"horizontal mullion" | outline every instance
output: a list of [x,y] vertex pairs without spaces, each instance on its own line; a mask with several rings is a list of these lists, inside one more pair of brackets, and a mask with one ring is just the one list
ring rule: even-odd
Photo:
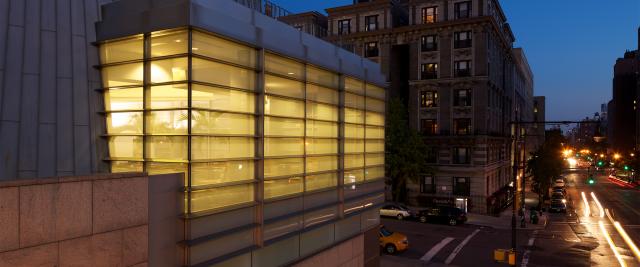
[[251,180],[246,180],[229,182],[214,184],[191,186],[191,187],[186,186],[182,188],[183,193],[184,192],[188,192],[201,191],[209,189],[221,188],[240,185],[250,184],[254,184],[258,182],[258,180],[254,179],[249,179]]
[[269,71],[265,69],[264,72],[267,75],[269,75],[277,77],[282,78],[299,82],[303,83],[307,82],[305,80],[294,77],[291,77],[283,74],[272,72]]
[[191,80],[190,83],[193,84],[201,85],[211,87],[215,87],[232,90],[241,91],[249,93],[257,94],[257,92],[255,90],[243,88],[235,87],[224,85],[217,84],[213,83],[203,82],[204,81]]
[[219,109],[215,109],[196,107],[192,107],[191,110],[194,111],[204,111],[208,112],[225,113],[235,114],[246,115],[251,115],[255,117],[259,116],[259,114],[254,113],[250,112],[234,111],[225,110]]
[[299,102],[303,102],[306,100],[303,98],[301,98],[289,96],[277,94],[266,92],[264,94],[265,96],[269,96],[286,99],[290,100],[301,101]]
[[141,158],[137,158],[119,157],[106,157],[108,158],[104,158],[103,161],[124,161],[141,162],[145,162],[145,160]]
[[[338,91],[343,91],[342,89],[333,87],[318,83],[311,81],[307,81],[309,80],[305,81],[306,83],[322,87],[335,90]],[[315,65],[314,67],[316,67]],[[332,70],[331,72],[333,72]],[[306,70],[306,67],[305,68]]]
[[259,72],[259,70],[255,67],[246,66],[241,64],[236,63],[223,60],[216,58],[209,57],[201,54],[190,52],[189,51],[188,55],[198,59],[211,61],[214,62],[231,66],[239,68],[241,68],[255,72]]
[[258,160],[261,158],[255,157],[241,157],[239,158],[227,158],[209,159],[205,159],[191,160],[191,163],[206,163],[221,162],[240,161],[245,161]]

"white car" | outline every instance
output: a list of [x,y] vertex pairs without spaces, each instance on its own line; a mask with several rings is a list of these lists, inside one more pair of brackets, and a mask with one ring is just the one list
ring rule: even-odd
[[399,220],[403,220],[403,219],[412,217],[412,215],[411,211],[407,208],[401,205],[393,204],[389,204],[391,205],[386,205],[381,208],[380,211],[380,215],[383,216],[390,217],[394,217],[398,219]]

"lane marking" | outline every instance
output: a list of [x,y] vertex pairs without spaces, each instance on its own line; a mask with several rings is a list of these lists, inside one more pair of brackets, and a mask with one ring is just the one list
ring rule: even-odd
[[614,225],[616,229],[630,248],[637,259],[640,263],[640,251],[633,241],[628,235],[621,225],[618,221],[614,221]]
[[445,265],[446,263],[447,265],[451,263],[457,255],[462,249],[469,241],[474,236],[481,230],[477,229],[473,232],[473,233],[466,237],[453,251],[448,257],[445,261]]
[[[523,257],[521,267],[526,267],[528,264],[530,253],[531,253],[530,249],[531,248],[527,249],[523,255]],[[538,232],[538,230],[534,230],[536,231],[533,231],[532,236],[529,240],[528,242],[528,246],[530,247],[534,245],[535,239]]]
[[450,237],[446,237],[433,247],[419,259],[423,261],[424,261],[428,263],[438,252],[454,239],[455,238]]
[[602,233],[610,247],[610,248],[613,252],[621,267],[626,267],[626,265],[620,254],[617,249],[611,237],[607,231],[604,225],[603,221],[599,221],[599,226]]
[[585,194],[585,192],[581,192],[582,200],[583,198],[584,208],[584,217],[590,217],[591,214],[588,200]]

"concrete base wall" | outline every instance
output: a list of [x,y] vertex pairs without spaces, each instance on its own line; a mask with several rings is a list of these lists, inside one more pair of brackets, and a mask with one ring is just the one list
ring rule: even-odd
[[375,267],[379,266],[379,256],[380,250],[378,246],[378,227],[374,227],[363,234],[357,236],[321,252],[294,265],[296,267],[318,267],[341,266],[364,266]]
[[[0,183],[0,267],[19,266],[147,266],[150,253],[150,243],[159,241],[150,238],[154,233],[165,232],[169,229],[176,229],[175,224],[178,220],[176,210],[169,207],[169,213],[162,214],[150,208],[151,196],[165,195],[172,199],[174,203],[178,203],[178,189],[183,176],[178,174],[155,176],[150,177],[140,173],[134,173],[27,180],[4,181]],[[164,240],[164,246],[176,248],[176,239]],[[174,253],[166,256],[166,260],[177,262]],[[162,224],[157,221],[172,220],[172,224]]]

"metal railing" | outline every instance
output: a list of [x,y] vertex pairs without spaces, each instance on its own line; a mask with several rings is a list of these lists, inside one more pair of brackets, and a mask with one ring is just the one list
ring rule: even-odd
[[291,15],[292,13],[284,8],[270,1],[266,0],[233,0],[236,2],[247,7],[255,10],[261,13],[273,18],[277,18],[283,16]]

